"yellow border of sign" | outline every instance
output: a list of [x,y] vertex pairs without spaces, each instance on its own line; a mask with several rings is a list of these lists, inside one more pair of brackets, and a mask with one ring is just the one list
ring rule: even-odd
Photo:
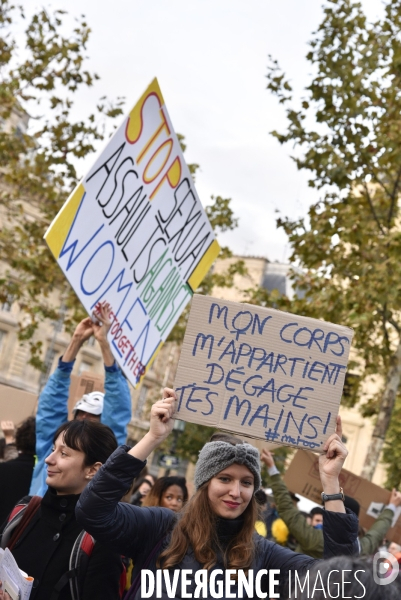
[[56,259],[58,259],[82,200],[86,190],[81,182],[72,193],[55,218],[46,232],[44,238]]
[[206,275],[210,268],[213,262],[217,257],[220,251],[220,247],[216,239],[215,239],[201,259],[199,263],[191,275],[187,282],[194,293]]

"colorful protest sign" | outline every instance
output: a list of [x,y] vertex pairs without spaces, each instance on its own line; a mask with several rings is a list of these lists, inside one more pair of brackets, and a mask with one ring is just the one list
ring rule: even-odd
[[327,438],[334,432],[352,338],[352,329],[275,310],[203,296],[195,295],[192,301],[191,310],[175,381],[178,403],[177,418],[242,434],[248,436],[291,446],[319,449]]
[[[368,529],[373,525],[383,509],[389,502],[390,492],[357,475],[343,468],[340,475],[340,484],[345,494],[357,500],[360,505],[359,521],[362,527]],[[308,498],[321,505],[321,495],[322,489],[319,472],[318,455],[300,449],[295,455],[284,476],[284,480],[289,490]],[[401,543],[401,519],[394,517],[391,529],[386,533],[386,538],[397,543]],[[399,511],[395,517],[400,517]]]
[[111,304],[113,323],[110,334],[112,351],[131,383],[136,385],[153,360],[189,300],[219,253],[219,247],[207,217],[201,205],[170,120],[156,78],[115,133],[86,176],[73,192],[45,234],[49,248],[89,314],[99,302]]

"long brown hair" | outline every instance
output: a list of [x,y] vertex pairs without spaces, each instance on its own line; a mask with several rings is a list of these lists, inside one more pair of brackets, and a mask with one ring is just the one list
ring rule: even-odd
[[[251,567],[255,552],[254,535],[254,528],[259,512],[258,505],[253,495],[243,514],[243,526],[225,550],[220,546],[217,534],[217,523],[218,517],[212,510],[208,495],[208,488],[209,482],[205,482],[183,509],[181,517],[173,529],[169,546],[160,555],[157,562],[157,566],[166,569],[177,566],[183,559],[190,545],[193,550],[196,560],[208,570],[217,563],[217,550],[221,551],[225,568],[240,569],[247,570]],[[212,436],[211,441],[226,441],[234,445],[243,441],[238,438],[224,434],[216,434]]]

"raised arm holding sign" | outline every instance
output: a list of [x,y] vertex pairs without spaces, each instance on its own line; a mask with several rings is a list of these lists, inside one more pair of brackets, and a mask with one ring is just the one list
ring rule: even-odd
[[76,403],[73,413],[76,420],[89,419],[101,421],[112,429],[119,444],[125,443],[127,436],[127,426],[131,418],[131,398],[128,384],[114,358],[107,338],[107,334],[111,326],[110,313],[110,306],[98,306],[97,317],[99,324],[95,323],[88,317],[80,322],[76,328],[64,355],[60,358],[56,369],[47,382],[39,397],[36,419],[36,450],[37,460],[32,479],[30,494],[43,496],[47,490],[45,460],[51,451],[54,433],[61,424],[68,420],[68,400],[72,370],[78,353],[83,344],[93,335],[99,343],[102,353],[105,371],[105,394],[97,392],[86,394]]
[[[257,449],[234,436],[220,433],[213,436],[200,452],[195,471],[196,492],[189,502],[183,515],[178,520],[173,511],[152,507],[145,510],[119,501],[127,484],[141,470],[148,455],[164,441],[172,430],[177,399],[173,390],[165,389],[163,397],[152,406],[149,432],[132,449],[120,447],[93,479],[90,488],[82,493],[77,510],[77,517],[84,528],[99,541],[112,544],[115,549],[132,558],[135,565],[132,588],[128,594],[128,600],[152,596],[151,585],[158,581],[156,592],[161,597],[184,597],[178,590],[186,588],[185,598],[243,597],[243,580],[247,579],[248,588],[247,597],[288,597],[277,595],[277,584],[286,582],[290,570],[297,570],[301,577],[316,562],[312,559],[294,552],[253,534],[258,511],[254,493],[261,485],[259,454]],[[334,501],[326,512],[325,525],[325,557],[357,552],[357,520],[355,514],[346,514],[338,501]],[[340,427],[338,423],[338,431],[328,437],[321,466],[322,479],[329,493],[336,491],[339,485],[338,477],[347,452],[339,437]],[[230,569],[237,570],[237,579],[230,583]],[[203,576],[206,588],[200,595],[198,585]],[[223,562],[216,547],[226,550]],[[221,580],[218,593],[215,587],[216,574]],[[160,577],[154,575],[159,568],[165,574]],[[172,585],[176,585],[175,592],[168,592]],[[173,583],[169,576],[176,572]],[[191,572],[190,579],[183,580]]]
[[158,83],[154,80],[114,134],[88,173],[73,192],[46,232],[45,239],[57,261],[89,314],[98,303],[107,302],[112,308],[112,325],[108,336],[112,353],[132,385],[136,386],[149,368],[172,328],[219,253],[220,249],[206,214],[197,195],[191,175],[185,162]]

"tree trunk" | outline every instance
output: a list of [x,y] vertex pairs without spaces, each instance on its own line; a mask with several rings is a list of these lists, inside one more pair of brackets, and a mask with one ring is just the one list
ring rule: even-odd
[[364,465],[361,476],[369,480],[372,480],[377,465],[379,460],[387,430],[389,425],[401,377],[401,340],[396,351],[390,361],[390,366],[387,377],[385,389],[380,404],[376,423],[367,452]]

